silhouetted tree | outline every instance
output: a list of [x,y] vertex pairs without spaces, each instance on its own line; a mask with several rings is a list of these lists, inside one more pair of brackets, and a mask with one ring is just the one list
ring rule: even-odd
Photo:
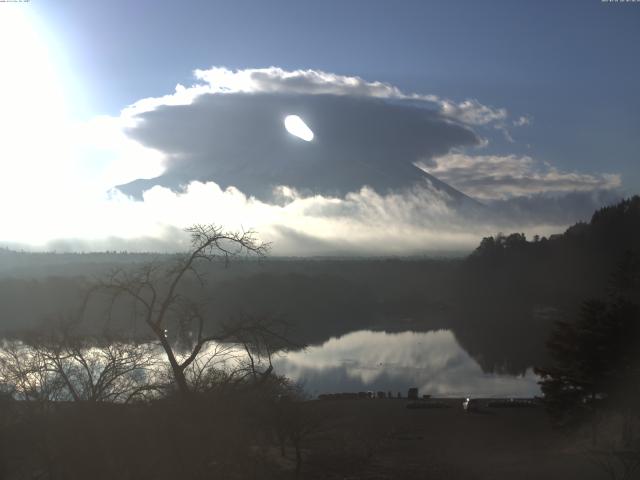
[[549,412],[560,424],[575,424],[589,417],[594,423],[598,413],[604,409],[620,411],[627,415],[637,415],[640,411],[640,312],[636,293],[637,263],[633,254],[624,258],[614,276],[613,288],[609,300],[591,300],[584,302],[577,321],[573,322],[559,321],[548,342],[548,347],[555,363],[551,368],[537,368],[537,372],[542,378],[540,383]]
[[296,477],[300,475],[303,460],[302,451],[303,444],[308,437],[319,430],[324,420],[312,409],[313,405],[308,404],[304,394],[301,389],[290,385],[286,385],[286,389],[277,398],[274,405],[274,416],[276,436],[280,445],[281,456],[284,457],[286,452],[285,447],[287,440],[290,441],[295,453],[295,467]]
[[[251,254],[261,258],[267,253],[269,245],[257,241],[254,231],[230,232],[214,225],[196,225],[186,230],[191,234],[191,248],[188,253],[176,256],[171,262],[147,263],[134,270],[118,269],[92,287],[90,293],[102,292],[108,294],[112,307],[121,297],[133,301],[133,310],[160,344],[168,361],[173,379],[180,393],[186,394],[193,391],[194,385],[190,384],[189,371],[202,383],[203,372],[193,373],[214,361],[196,362],[205,347],[211,343],[233,343],[251,353],[260,354],[266,351],[268,360],[273,350],[265,350],[265,345],[272,345],[276,338],[280,348],[288,344],[286,337],[278,330],[283,324],[262,316],[246,317],[233,323],[219,324],[214,332],[207,328],[214,323],[208,320],[209,313],[207,309],[210,300],[204,290],[206,280],[201,268],[201,263],[220,258],[226,262],[231,258],[241,254]],[[252,357],[252,363],[255,368],[258,363]],[[272,369],[268,367],[265,373],[270,373]]]
[[157,358],[150,344],[137,344],[119,339],[78,335],[71,324],[45,332],[30,333],[21,340],[6,340],[0,354],[0,378],[10,394],[16,399],[41,402],[62,401],[112,402],[125,403],[157,388],[154,382],[154,374],[157,369]]
[[5,340],[0,351],[0,381],[11,396],[17,400],[22,400],[44,404],[54,401],[68,399],[65,394],[65,387],[63,379],[52,370],[46,358],[39,351],[30,349],[22,340]]
[[46,333],[38,333],[27,338],[26,345],[32,354],[40,356],[49,372],[62,380],[68,398],[75,401],[102,402],[128,402],[133,399],[137,399],[160,388],[155,381],[158,364],[158,359],[151,344],[132,342],[128,339],[113,337],[80,335],[74,329],[74,324],[67,324]]

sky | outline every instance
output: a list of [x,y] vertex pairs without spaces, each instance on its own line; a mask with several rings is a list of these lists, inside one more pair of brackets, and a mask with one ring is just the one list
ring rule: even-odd
[[[640,38],[640,2],[568,1],[269,1],[121,1],[104,2],[33,0],[22,3],[0,2],[0,57],[4,61],[0,87],[0,166],[0,200],[9,207],[0,231],[0,244],[32,248],[69,250],[181,248],[181,230],[191,222],[221,223],[233,228],[256,228],[282,254],[404,254],[473,248],[482,236],[508,230],[547,234],[559,231],[603,204],[640,191],[640,95],[636,94],[640,70],[636,49]],[[290,114],[315,134],[310,143],[288,134],[282,122]]]

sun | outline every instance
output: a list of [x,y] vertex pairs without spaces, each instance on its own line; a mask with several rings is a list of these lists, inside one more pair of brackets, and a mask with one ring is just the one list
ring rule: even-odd
[[287,115],[284,120],[284,125],[286,129],[290,134],[303,140],[310,143],[314,138],[314,133],[298,115]]
[[2,73],[0,77],[0,165],[2,172],[0,179],[0,202],[17,206],[6,214],[15,218],[4,218],[0,234],[13,222],[14,230],[27,222],[23,219],[42,209],[42,198],[51,198],[52,185],[56,186],[57,192],[53,198],[62,195],[65,189],[60,187],[65,177],[65,162],[68,157],[68,105],[61,75],[54,60],[55,56],[47,43],[46,35],[38,29],[37,24],[28,4],[3,4],[0,13],[0,58],[2,62]]
[[0,58],[2,58],[2,74],[0,78],[0,100],[2,107],[0,111],[0,123],[11,131],[21,129],[27,124],[52,120],[53,115],[58,120],[65,115],[66,106],[61,78],[54,64],[52,52],[47,46],[47,41],[36,29],[35,23],[24,8],[14,8],[3,6],[0,18]]

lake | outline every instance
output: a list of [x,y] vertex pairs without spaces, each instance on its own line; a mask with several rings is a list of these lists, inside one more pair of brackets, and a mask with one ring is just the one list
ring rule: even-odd
[[409,387],[418,387],[420,395],[425,394],[448,397],[460,397],[469,395],[479,397],[531,397],[540,394],[537,377],[531,369],[518,376],[496,373],[485,373],[480,366],[458,343],[452,330],[440,330],[425,332],[408,331],[397,333],[388,333],[380,331],[360,330],[330,339],[319,345],[310,346],[306,350],[291,352],[276,359],[274,365],[276,372],[289,377],[302,385],[306,392],[314,397],[322,393],[369,391],[400,392],[405,396]]

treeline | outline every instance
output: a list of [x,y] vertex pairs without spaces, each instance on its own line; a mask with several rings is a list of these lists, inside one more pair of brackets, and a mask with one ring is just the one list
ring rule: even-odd
[[[456,260],[301,260],[282,260],[266,259],[262,262],[234,259],[227,267],[223,260],[203,266],[203,274],[208,278],[207,293],[211,300],[210,322],[225,321],[242,314],[266,313],[286,319],[295,326],[298,335],[308,344],[322,342],[331,337],[366,328],[401,329],[408,325],[417,330],[445,327],[453,301],[450,287]],[[78,310],[87,286],[92,280],[115,269],[113,264],[102,264],[85,273],[78,273],[71,265],[64,276],[60,270],[55,270],[57,274],[37,278],[13,277],[0,278],[0,330],[8,335],[46,323]],[[87,323],[100,325],[102,317],[99,307],[88,314]],[[195,282],[184,282],[183,292],[196,287]],[[134,268],[144,262],[132,262],[119,268]],[[157,260],[169,259],[163,256]]]
[[555,304],[572,303],[574,298],[584,296],[585,292],[598,292],[606,288],[614,269],[626,252],[637,252],[640,248],[640,197],[634,197],[596,211],[588,223],[578,223],[567,229],[564,234],[553,235],[548,238],[535,237],[529,242],[521,232],[485,238],[467,260],[467,272],[490,276],[491,282],[490,287],[497,289],[504,287],[517,292],[528,293],[539,299]]
[[528,240],[521,232],[484,238],[477,249],[464,261],[455,283],[456,299],[460,308],[454,329],[464,348],[479,359],[485,369],[499,368],[503,366],[512,371],[523,370],[530,366],[545,363],[549,358],[545,343],[557,320],[575,318],[583,301],[588,298],[603,296],[608,289],[613,275],[626,255],[640,253],[640,197],[634,197],[596,211],[588,223],[579,223],[569,228],[562,234]]

